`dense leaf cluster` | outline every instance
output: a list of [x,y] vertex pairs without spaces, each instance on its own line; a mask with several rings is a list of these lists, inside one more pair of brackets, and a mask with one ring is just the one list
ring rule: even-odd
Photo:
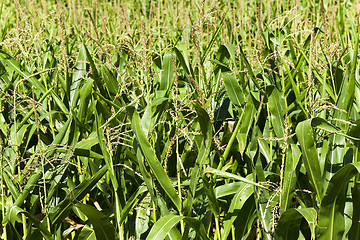
[[235,1],[181,1],[122,1],[118,2],[84,1],[83,6],[71,0],[62,2],[33,1],[32,5],[18,1],[4,1],[1,6],[0,37],[0,171],[1,239],[287,239],[360,239],[359,181],[360,105],[358,50],[358,11],[351,4],[319,1],[290,5],[282,1]]

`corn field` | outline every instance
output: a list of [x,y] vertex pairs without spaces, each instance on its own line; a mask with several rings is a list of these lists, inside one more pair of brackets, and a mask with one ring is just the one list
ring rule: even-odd
[[19,239],[130,240],[145,239],[149,240],[206,239],[222,240],[285,239],[360,239],[360,86],[358,56],[360,2],[356,1],[317,0],[313,1],[257,0],[194,0],[107,1],[93,0],[1,0],[0,5],[0,181],[1,240]]

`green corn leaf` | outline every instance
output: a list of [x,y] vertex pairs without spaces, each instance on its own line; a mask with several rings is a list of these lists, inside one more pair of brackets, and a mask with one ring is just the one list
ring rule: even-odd
[[266,92],[268,95],[269,104],[268,104],[271,114],[271,121],[277,138],[283,138],[285,130],[284,129],[284,119],[283,112],[286,106],[285,107],[285,102],[283,94],[274,86],[267,86],[266,88]]
[[96,111],[95,116],[96,116],[97,132],[98,141],[106,164],[107,165],[110,176],[114,189],[118,189],[118,181],[115,174],[112,157],[109,152],[108,153],[107,147],[104,141],[104,137],[103,130],[101,127],[100,118]]
[[[340,130],[345,130],[348,128],[348,124],[345,122],[350,120],[350,114],[353,105],[355,92],[355,73],[357,66],[357,59],[359,39],[357,33],[355,37],[356,40],[354,52],[351,61],[351,66],[350,70],[349,77],[343,80],[340,92],[340,94],[337,99],[337,107],[345,111],[335,111],[334,118],[338,119],[345,120],[345,121],[338,121],[336,123]],[[333,135],[330,139],[333,149],[330,153],[329,160],[326,164],[325,178],[328,182],[341,164],[343,164],[343,160],[348,149],[345,146],[345,137],[338,135]]]
[[202,239],[209,239],[206,235],[204,225],[198,220],[193,218],[176,215],[166,215],[157,221],[153,226],[149,234],[146,239],[149,240],[160,240],[164,239],[174,226],[175,226],[182,220],[183,220],[188,224],[195,230],[196,230],[199,235]]
[[179,211],[181,211],[181,201],[165,171],[157,158],[151,146],[146,137],[143,129],[142,128],[140,118],[137,112],[134,107],[128,107],[127,109],[130,116],[132,120],[132,128],[135,134],[137,140],[141,148],[143,154],[154,174],[157,179],[162,187],[174,204]]
[[147,240],[160,240],[164,239],[169,232],[178,222],[184,218],[184,216],[172,215],[167,215],[158,220],[151,229],[151,230],[148,236],[147,235]]
[[297,174],[296,170],[301,156],[301,152],[298,146],[294,144],[291,144],[287,151],[286,156],[284,174],[282,189],[281,193],[280,206],[280,212],[281,214],[287,210],[290,205],[290,203],[292,199],[295,188],[297,178]]
[[[304,64],[307,59],[306,55],[308,55],[302,49],[308,50],[310,47],[311,40],[312,36],[313,35],[309,34],[303,45],[301,50],[300,51],[301,55],[299,59],[296,64],[294,71],[292,71],[292,79],[295,79],[295,77],[300,71],[301,73],[301,68],[302,68]],[[314,28],[315,38],[316,39],[320,36],[319,31],[320,33],[320,29],[316,27]]]
[[230,75],[223,73],[222,76],[226,90],[229,96],[232,103],[239,107],[243,105],[244,103],[244,98],[243,93],[240,87],[240,86],[236,80],[235,75]]
[[[231,201],[227,216],[224,221],[224,230],[222,233],[221,238],[222,240],[226,240],[227,239],[230,232],[231,228],[237,217],[241,217],[240,216],[236,214],[239,213],[242,209],[244,205],[249,198],[254,193],[253,188],[251,188],[245,183],[241,183],[241,186],[239,187],[237,192]],[[250,180],[252,176],[252,175],[250,175],[245,179]]]
[[203,64],[213,45],[223,25],[228,13],[228,11],[227,11],[221,20],[219,24],[210,41],[208,45],[203,53],[201,57],[201,64]]
[[46,228],[42,222],[41,222],[34,216],[28,212],[15,205],[13,205],[10,210],[8,217],[8,221],[13,225],[15,225],[15,222],[18,217],[19,214],[24,214],[29,220],[32,223],[37,227],[41,234],[44,239],[49,240],[53,240],[54,238],[47,228]]
[[79,240],[97,240],[97,238],[95,234],[95,231],[91,228],[87,226],[84,226],[81,230],[81,231],[79,235]]
[[300,144],[302,152],[303,160],[307,173],[312,184],[319,201],[321,201],[323,188],[321,172],[318,157],[318,155],[313,136],[313,130],[311,124],[311,119],[304,121],[299,123],[296,128],[296,135]]
[[143,182],[144,181],[149,192],[153,202],[158,205],[157,199],[155,193],[155,189],[153,180],[151,175],[145,166],[144,161],[145,160],[140,147],[139,149],[138,147],[136,155],[138,164],[139,164],[139,168],[143,178]]
[[351,227],[348,234],[349,239],[352,240],[360,239],[360,186],[359,182],[355,182],[355,183],[352,189],[353,210],[352,222]]
[[[111,97],[115,97],[118,92],[119,94],[119,83],[112,72],[111,71],[107,66],[102,66],[101,70],[102,76],[103,74],[104,81],[106,85],[106,90],[113,96]],[[97,79],[97,84],[100,83],[99,79],[98,81]],[[96,78],[96,76],[93,77]],[[102,91],[104,91],[103,89]],[[118,98],[117,100],[119,100]]]
[[244,62],[247,69],[250,77],[253,82],[257,88],[259,90],[263,93],[264,92],[261,86],[260,85],[259,81],[256,77],[248,60],[241,46],[240,45],[240,49],[241,57],[243,61]]
[[193,68],[192,67],[189,63],[188,53],[186,49],[186,46],[182,45],[178,45],[178,46],[174,48],[174,50],[176,54],[177,58],[180,63],[182,67],[185,71],[187,75],[191,75],[194,76]]
[[257,103],[252,94],[249,94],[245,107],[244,114],[241,118],[240,116],[239,122],[241,119],[241,124],[239,129],[239,133],[244,134],[247,136],[254,122],[256,113],[257,113],[257,108],[256,110]]
[[168,53],[164,55],[163,60],[163,71],[161,75],[161,78],[159,90],[166,90],[166,91],[170,90],[172,86],[174,70],[174,66],[172,58],[172,54]]
[[75,147],[73,154],[76,156],[82,156],[91,158],[95,158],[100,159],[104,158],[104,156],[88,149],[76,148]]
[[217,217],[218,217],[220,213],[220,209],[219,204],[215,196],[214,189],[212,182],[209,183],[205,176],[203,176],[203,185],[209,204],[210,209],[216,218]]
[[55,138],[49,147],[48,152],[46,155],[46,158],[48,158],[52,157],[55,152],[57,147],[63,140],[66,134],[71,130],[71,126],[72,118],[68,118],[68,119],[63,125],[59,132],[55,137]]
[[310,227],[312,235],[311,239],[315,239],[315,226],[317,217],[317,213],[315,209],[313,208],[308,208],[298,209],[292,208],[283,213],[280,218],[276,229],[277,236],[282,239],[287,240],[298,239],[299,236],[301,220],[304,218],[306,220]]
[[30,178],[24,188],[22,192],[17,198],[14,203],[14,206],[18,206],[19,207],[26,202],[25,201],[25,200],[29,195],[35,187],[35,186],[42,175],[42,173],[34,173]]
[[140,186],[137,190],[131,197],[127,199],[126,205],[124,207],[121,212],[121,217],[119,221],[121,225],[122,224],[128,216],[129,213],[136,203],[136,202],[141,194],[142,195],[145,191],[146,193],[146,186]]
[[247,178],[242,177],[231,173],[226,172],[222,170],[215,169],[210,167],[209,166],[206,170],[205,168],[205,172],[216,174],[219,176],[220,176],[236,180],[238,180],[245,183],[262,188],[267,189],[266,187],[260,184],[247,179]]
[[205,162],[208,157],[209,151],[210,153],[210,148],[212,136],[212,130],[210,122],[210,119],[206,111],[201,107],[197,104],[195,107],[197,111],[198,117],[198,121],[200,124],[201,131],[203,135],[199,152],[196,160],[196,164],[192,172],[190,182],[190,189],[193,195],[194,193],[195,195],[196,188],[198,181],[199,176],[200,178],[201,172],[201,168],[204,163],[205,165]]
[[85,46],[83,43],[80,48],[75,66],[75,71],[72,75],[72,77],[71,82],[68,83],[67,90],[69,95],[71,108],[72,107],[73,109],[77,103],[77,100],[79,96],[79,87],[81,83],[83,77],[86,73],[87,57],[86,53]]
[[1,50],[0,51],[0,58],[1,58],[3,62],[2,63],[7,65],[11,70],[16,72],[18,74],[24,78],[28,79],[29,82],[44,94],[46,93],[46,90],[42,83],[38,81],[38,79],[33,76],[27,71],[22,68],[19,63],[8,54],[5,52]]
[[[99,90],[101,95],[107,98],[108,98],[108,95],[104,87],[104,84],[100,74],[95,64],[94,60],[91,55],[88,49],[84,43],[82,45],[86,53],[86,57],[90,64],[91,69],[91,73],[90,77],[94,80],[96,85]],[[108,74],[108,73],[105,69],[105,73]],[[105,68],[108,70],[106,67]],[[112,90],[114,90],[113,88]]]
[[52,90],[51,91],[51,95],[55,102],[63,113],[67,116],[69,115],[69,111],[68,109],[58,95]]
[[86,215],[93,226],[95,233],[97,239],[112,240],[117,239],[115,233],[115,229],[113,225],[110,222],[108,218],[106,215],[96,209],[95,207],[88,205],[80,203],[78,203],[73,206],[79,209]]
[[348,135],[343,133],[335,126],[324,119],[319,117],[316,117],[311,120],[311,126],[314,128],[325,131],[329,133],[333,133],[356,141],[360,140],[360,138],[355,136]]
[[[34,108],[31,108],[31,109],[21,122],[17,127],[16,131],[20,131],[19,130],[28,120],[34,112]],[[51,93],[52,89],[52,88],[50,89],[44,94],[43,95],[39,101],[40,102],[41,102]]]
[[242,184],[241,182],[232,182],[227,184],[221,185],[215,188],[215,194],[216,198],[220,198],[226,196],[232,195],[236,193],[238,193],[237,192]]
[[223,68],[221,68],[224,72],[229,71],[230,71],[230,70],[226,64],[219,61],[220,60],[213,59],[208,60],[213,63],[218,65],[219,66]]
[[10,178],[11,174],[9,173],[7,169],[4,169],[3,177],[4,185],[6,185],[8,187],[12,197],[16,199],[18,199],[20,192],[16,185],[14,183]]
[[174,228],[171,229],[168,234],[167,237],[170,240],[176,240],[181,239],[181,235],[178,229],[174,227]]
[[260,139],[260,138],[256,141],[258,141],[259,149],[260,151],[263,155],[267,161],[269,163],[270,163],[272,158],[270,152],[270,147],[268,143],[264,139]]
[[[350,163],[343,167],[334,174],[329,183],[327,188],[326,193],[321,203],[318,222],[318,239],[342,239],[345,229],[344,210],[346,198],[346,189],[351,178],[360,173],[360,163],[359,162],[355,163]],[[354,236],[354,227],[350,232],[350,236]]]
[[75,148],[84,149],[91,149],[91,147],[92,147],[98,143],[97,135],[96,137],[93,131],[92,134],[86,139],[84,139],[76,143]]
[[55,225],[62,221],[65,216],[69,210],[72,206],[74,201],[79,201],[83,199],[85,195],[89,193],[92,188],[94,187],[107,171],[108,171],[107,166],[104,166],[97,172],[88,180],[82,182],[67,195],[66,198],[50,211],[48,217],[49,218],[52,225]]
[[81,87],[79,92],[80,96],[80,101],[78,115],[78,119],[79,119],[81,123],[85,122],[85,117],[88,110],[90,97],[92,91],[93,85],[93,80],[89,79],[85,82],[84,86]]

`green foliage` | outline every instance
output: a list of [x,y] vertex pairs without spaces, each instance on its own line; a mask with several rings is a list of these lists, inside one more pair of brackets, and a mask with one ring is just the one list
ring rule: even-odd
[[3,0],[0,9],[0,183],[1,239],[211,239],[359,239],[360,235],[360,160],[360,104],[358,50],[358,5],[350,2],[318,1],[289,3],[285,1],[89,1],[17,1]]

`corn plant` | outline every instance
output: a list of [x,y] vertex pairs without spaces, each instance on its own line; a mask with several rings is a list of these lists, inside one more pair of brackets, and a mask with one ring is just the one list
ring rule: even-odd
[[358,53],[358,7],[355,2],[315,1],[309,2],[255,1],[117,1],[104,3],[100,1],[14,1],[3,0],[0,10],[0,127],[1,239],[217,239],[359,239],[360,159],[360,104]]

